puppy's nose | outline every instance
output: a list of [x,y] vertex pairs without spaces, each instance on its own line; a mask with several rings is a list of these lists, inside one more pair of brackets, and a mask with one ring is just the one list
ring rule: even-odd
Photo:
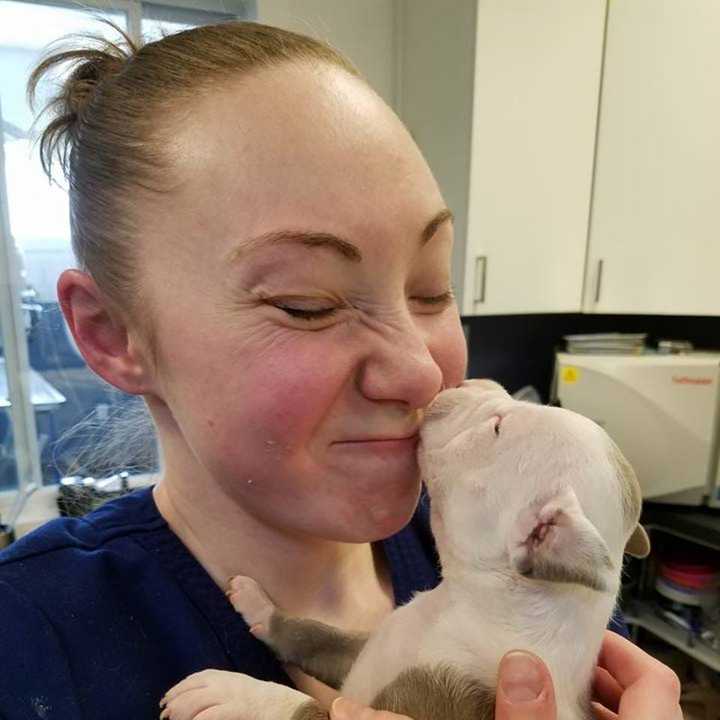
[[446,416],[450,411],[450,404],[434,402],[427,407],[424,413],[424,420],[435,419]]
[[435,420],[448,415],[457,404],[457,399],[445,392],[440,392],[426,409],[424,415],[425,420],[431,419]]

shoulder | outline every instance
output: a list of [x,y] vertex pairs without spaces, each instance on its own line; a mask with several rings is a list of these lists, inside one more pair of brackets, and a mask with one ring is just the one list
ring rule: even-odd
[[0,566],[20,560],[25,560],[35,555],[73,547],[89,549],[95,548],[119,536],[140,532],[163,525],[165,521],[159,514],[152,499],[152,487],[137,489],[126,495],[104,504],[94,511],[82,517],[64,517],[51,520],[18,540],[0,553]]
[[49,717],[80,718],[71,671],[61,640],[47,616],[18,589],[0,579],[0,632],[7,655],[3,664],[3,678],[0,684],[0,707],[3,719],[30,717],[29,708],[33,712],[32,717],[46,717],[46,712],[53,710]]
[[[164,519],[159,515],[152,499],[151,488],[143,488],[110,502],[81,518],[58,518],[49,522],[15,542],[0,553],[0,580],[31,594],[41,591],[43,586],[62,579],[64,585],[92,574],[94,569],[111,563],[117,566],[133,562],[133,557],[147,554],[136,539],[165,525]],[[0,604],[5,599],[0,594]]]

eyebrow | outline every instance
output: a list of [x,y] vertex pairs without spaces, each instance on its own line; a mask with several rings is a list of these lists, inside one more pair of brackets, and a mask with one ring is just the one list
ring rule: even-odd
[[[245,240],[240,245],[233,248],[228,256],[228,262],[232,263],[249,254],[270,245],[293,243],[298,243],[307,247],[325,247],[335,251],[344,259],[354,262],[361,262],[363,257],[359,248],[349,241],[331,233],[308,231],[278,230]],[[453,214],[447,207],[439,211],[427,224],[420,235],[420,247],[424,247],[435,234],[440,225],[449,220],[453,220]]]

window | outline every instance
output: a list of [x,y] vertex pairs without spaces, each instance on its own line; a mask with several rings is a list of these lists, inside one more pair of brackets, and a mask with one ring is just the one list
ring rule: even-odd
[[[71,249],[67,191],[62,185],[50,185],[41,168],[37,149],[31,139],[32,113],[26,101],[26,85],[29,74],[49,44],[69,34],[90,33],[117,40],[113,30],[97,18],[109,19],[136,39],[151,40],[192,27],[232,18],[255,19],[254,3],[216,0],[175,0],[180,6],[124,0],[95,6],[96,0],[85,0],[80,8],[77,3],[0,0],[0,129],[4,154],[4,178],[0,164],[0,208],[5,204],[7,219],[5,226],[0,218],[0,263],[10,251],[17,257],[11,280],[21,290],[13,296],[7,287],[1,287],[0,304],[20,295],[22,328],[11,322],[7,306],[0,317],[3,331],[0,335],[0,492],[32,482],[30,448],[38,448],[41,483],[51,485],[67,474],[102,476],[119,470],[153,471],[155,458],[147,455],[147,448],[138,448],[135,454],[102,458],[91,445],[104,443],[107,420],[134,400],[101,381],[87,368],[72,339],[57,302],[55,285],[61,271],[77,265]],[[33,416],[37,442],[27,442],[26,434],[12,432],[21,413],[10,406],[10,386],[30,395],[28,410]],[[9,375],[6,359],[10,353],[22,363],[17,372]],[[36,110],[42,107],[50,87],[40,86]],[[17,342],[25,343],[24,351],[18,353]],[[15,443],[15,436],[24,438],[22,443]],[[92,463],[82,461],[92,455]]]

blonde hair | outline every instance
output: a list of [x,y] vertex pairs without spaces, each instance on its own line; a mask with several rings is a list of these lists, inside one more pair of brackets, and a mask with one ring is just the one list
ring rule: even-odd
[[[94,36],[81,36],[85,46],[48,54],[33,71],[28,83],[28,96],[32,106],[40,81],[68,63],[71,71],[42,112],[53,116],[40,136],[40,152],[43,168],[52,180],[54,160],[58,161],[69,187],[72,248],[80,268],[92,276],[112,310],[136,327],[147,344],[148,360],[157,364],[152,309],[138,279],[141,275],[134,250],[141,229],[137,209],[138,195],[172,192],[166,181],[172,167],[164,149],[178,115],[187,112],[196,97],[222,89],[224,83],[257,70],[287,63],[330,64],[360,78],[358,71],[345,57],[324,42],[281,29],[251,22],[231,22],[194,28],[140,46],[118,27],[108,22],[123,40],[112,42]],[[70,471],[110,473],[114,461],[119,469],[131,469],[138,456],[148,465],[157,452],[152,420],[144,402],[133,400],[119,412],[101,422],[92,414],[60,438],[78,435],[88,441]]]
[[135,200],[139,192],[162,193],[171,191],[167,184],[169,162],[164,151],[174,115],[187,110],[200,93],[211,93],[227,81],[260,69],[295,62],[332,64],[359,78],[359,73],[345,57],[324,42],[278,28],[250,22],[229,22],[186,30],[140,46],[118,27],[108,22],[124,40],[117,43],[86,35],[93,45],[47,55],[32,73],[28,83],[28,98],[33,106],[39,81],[58,67],[69,63],[72,69],[60,89],[43,110],[55,115],[42,133],[40,141],[41,162],[51,179],[53,162],[56,158],[69,185],[72,247],[80,267],[92,276],[114,310],[134,320],[152,346],[151,309],[137,281],[140,276],[133,250],[140,229]]

